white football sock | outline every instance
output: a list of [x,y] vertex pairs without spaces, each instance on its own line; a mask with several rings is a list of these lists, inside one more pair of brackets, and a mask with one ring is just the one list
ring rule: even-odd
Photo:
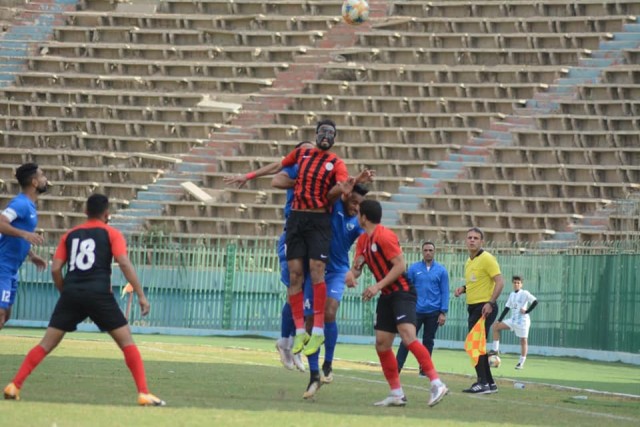
[[391,390],[391,395],[398,397],[400,397],[404,396],[404,393],[402,388],[398,388],[400,389],[395,389]]

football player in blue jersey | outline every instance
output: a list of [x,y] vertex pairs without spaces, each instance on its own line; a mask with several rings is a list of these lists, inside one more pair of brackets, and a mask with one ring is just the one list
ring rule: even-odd
[[333,231],[330,249],[330,259],[326,267],[325,279],[327,286],[327,298],[325,308],[325,350],[321,382],[327,384],[333,382],[332,363],[338,336],[338,327],[336,321],[336,315],[345,287],[345,277],[350,268],[349,252],[353,244],[364,231],[359,225],[357,217],[359,210],[359,206],[368,192],[367,188],[360,184],[355,184],[348,196],[344,195],[334,203],[331,220]]
[[7,206],[0,214],[0,330],[9,319],[11,314],[11,309],[15,301],[17,290],[18,270],[27,257],[40,269],[46,268],[47,262],[42,258],[35,254],[30,246],[43,244],[44,240],[42,236],[34,232],[38,221],[36,206],[36,202],[39,195],[47,191],[49,184],[44,173],[36,163],[26,163],[17,168],[15,176],[21,188],[21,192],[9,202]]

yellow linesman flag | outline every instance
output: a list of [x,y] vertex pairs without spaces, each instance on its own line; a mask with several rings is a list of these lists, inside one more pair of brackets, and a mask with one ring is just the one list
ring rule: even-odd
[[486,354],[486,343],[485,322],[485,318],[481,317],[468,334],[465,341],[465,350],[470,356],[472,360],[471,362],[474,367],[477,365],[480,356]]

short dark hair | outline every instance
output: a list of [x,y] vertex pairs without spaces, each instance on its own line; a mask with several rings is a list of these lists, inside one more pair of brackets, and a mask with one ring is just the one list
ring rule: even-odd
[[518,281],[522,281],[522,277],[519,275],[516,275],[512,276],[512,282],[517,280]]
[[102,194],[96,193],[88,197],[87,202],[87,216],[90,218],[97,218],[109,209],[109,204],[108,197]]
[[31,163],[26,163],[18,167],[16,170],[15,176],[19,184],[23,188],[29,186],[32,180],[35,176],[39,167],[37,163],[29,162]]
[[378,224],[381,222],[382,214],[382,209],[381,205],[378,201],[374,200],[364,200],[360,205],[360,214],[365,216],[365,218],[374,224]]
[[310,141],[302,141],[300,142],[299,143],[295,145],[294,149],[300,148],[302,145],[307,144],[309,144],[316,145],[314,144]]
[[365,196],[368,194],[369,190],[369,189],[364,186],[364,185],[357,183],[353,186],[353,192],[360,195],[364,197]]
[[479,234],[480,234],[482,240],[484,240],[484,234],[482,230],[478,227],[473,227],[468,229],[467,234],[470,232],[475,232]]
[[329,119],[324,119],[319,121],[318,120],[316,127],[316,133],[318,132],[319,128],[323,125],[329,125],[333,127],[335,131],[336,136],[337,134],[337,128],[335,122]]
[[436,248],[435,244],[431,241],[424,241],[422,244],[421,248],[424,249],[424,246],[427,245],[431,245],[435,248],[434,249]]

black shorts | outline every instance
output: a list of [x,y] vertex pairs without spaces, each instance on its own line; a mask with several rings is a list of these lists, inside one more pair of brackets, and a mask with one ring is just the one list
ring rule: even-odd
[[286,260],[304,258],[320,260],[326,263],[329,259],[329,252],[332,235],[331,216],[329,213],[319,212],[291,211],[286,223]]
[[378,300],[376,311],[376,321],[373,329],[386,332],[397,333],[397,324],[408,323],[416,324],[416,304],[417,298],[414,293],[406,292],[394,292],[387,295],[381,295]]
[[81,289],[71,289],[63,291],[55,307],[48,326],[68,332],[76,331],[77,325],[88,317],[96,324],[101,331],[110,331],[119,328],[128,324],[112,293],[100,292]]
[[[487,303],[479,303],[475,304],[468,305],[468,330],[470,331],[477,322],[482,316],[482,308]],[[498,308],[497,304],[492,304],[493,309],[491,314],[485,318],[485,328],[486,336],[489,337],[490,328],[493,323],[496,319],[498,314]]]

